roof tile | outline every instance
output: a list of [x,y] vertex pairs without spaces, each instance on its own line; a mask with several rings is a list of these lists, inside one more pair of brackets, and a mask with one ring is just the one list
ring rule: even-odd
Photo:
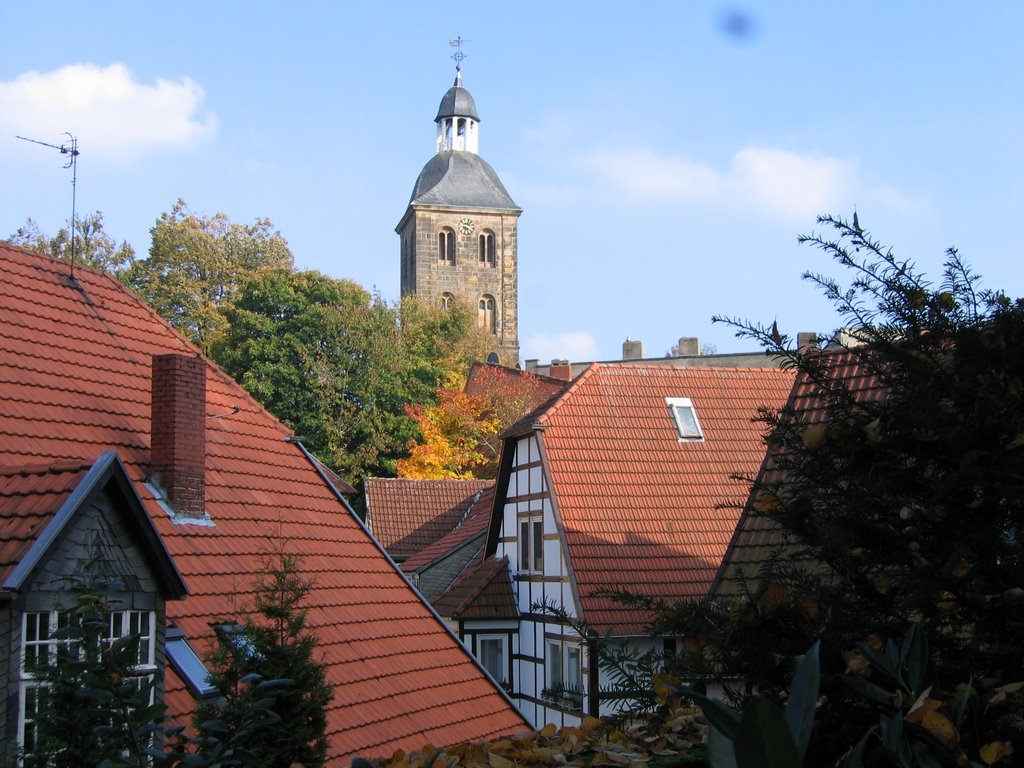
[[404,478],[367,478],[364,483],[367,508],[367,526],[392,557],[404,559],[432,544],[458,527],[480,493],[493,485],[494,480],[423,480]]

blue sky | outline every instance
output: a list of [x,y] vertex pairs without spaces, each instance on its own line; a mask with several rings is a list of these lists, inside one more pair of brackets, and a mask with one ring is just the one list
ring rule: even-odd
[[181,197],[199,214],[222,212],[240,223],[267,216],[289,241],[298,267],[353,280],[393,301],[399,293],[398,224],[418,172],[434,152],[436,106],[455,76],[449,38],[466,39],[463,76],[481,115],[480,154],[495,168],[520,207],[520,338],[523,358],[618,359],[625,338],[642,339],[646,356],[661,356],[682,336],[697,336],[724,352],[751,348],[710,317],[719,314],[778,324],[785,333],[832,330],[840,321],[801,273],[808,269],[841,276],[839,269],[795,237],[814,231],[817,213],[858,214],[862,226],[937,280],[945,247],[956,246],[989,286],[1024,297],[1017,228],[1024,209],[1024,2],[735,3],[691,2],[344,3],[340,2],[0,2],[0,237],[9,236],[31,216],[49,233],[70,218],[71,180],[58,152],[14,139],[17,134],[59,145],[69,130],[79,139],[77,212],[102,211],[107,232],[145,254],[154,222]]

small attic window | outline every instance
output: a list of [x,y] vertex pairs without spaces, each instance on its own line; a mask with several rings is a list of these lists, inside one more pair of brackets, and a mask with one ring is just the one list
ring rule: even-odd
[[666,401],[680,440],[689,441],[699,441],[704,439],[693,403],[690,398],[668,397]]
[[248,660],[259,660],[261,655],[246,632],[245,628],[241,625],[236,623],[223,623],[213,625],[215,632],[220,640]]
[[210,673],[205,664],[191,647],[181,630],[170,626],[166,633],[166,652],[175,670],[184,681],[194,695],[202,698],[218,694],[217,688],[209,683]]

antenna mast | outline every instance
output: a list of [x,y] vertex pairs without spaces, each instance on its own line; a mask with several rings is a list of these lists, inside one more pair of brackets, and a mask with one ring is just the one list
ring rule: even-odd
[[77,158],[79,154],[77,137],[68,132],[64,132],[69,139],[68,143],[56,145],[17,135],[16,138],[59,150],[61,154],[65,154],[70,156],[63,168],[72,168],[72,204],[71,233],[71,267],[72,277],[74,273],[75,260],[76,218],[76,192],[77,170]]

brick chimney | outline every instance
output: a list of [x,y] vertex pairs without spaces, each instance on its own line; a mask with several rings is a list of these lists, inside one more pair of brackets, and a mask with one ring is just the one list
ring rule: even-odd
[[552,359],[548,374],[552,378],[561,379],[567,381],[571,381],[573,377],[573,368],[569,360],[562,360]]
[[206,447],[205,424],[206,396],[206,365],[202,357],[176,354],[155,355],[152,359],[151,460],[151,470],[158,484],[164,491],[175,513],[184,517],[201,518],[205,513],[205,467]]

